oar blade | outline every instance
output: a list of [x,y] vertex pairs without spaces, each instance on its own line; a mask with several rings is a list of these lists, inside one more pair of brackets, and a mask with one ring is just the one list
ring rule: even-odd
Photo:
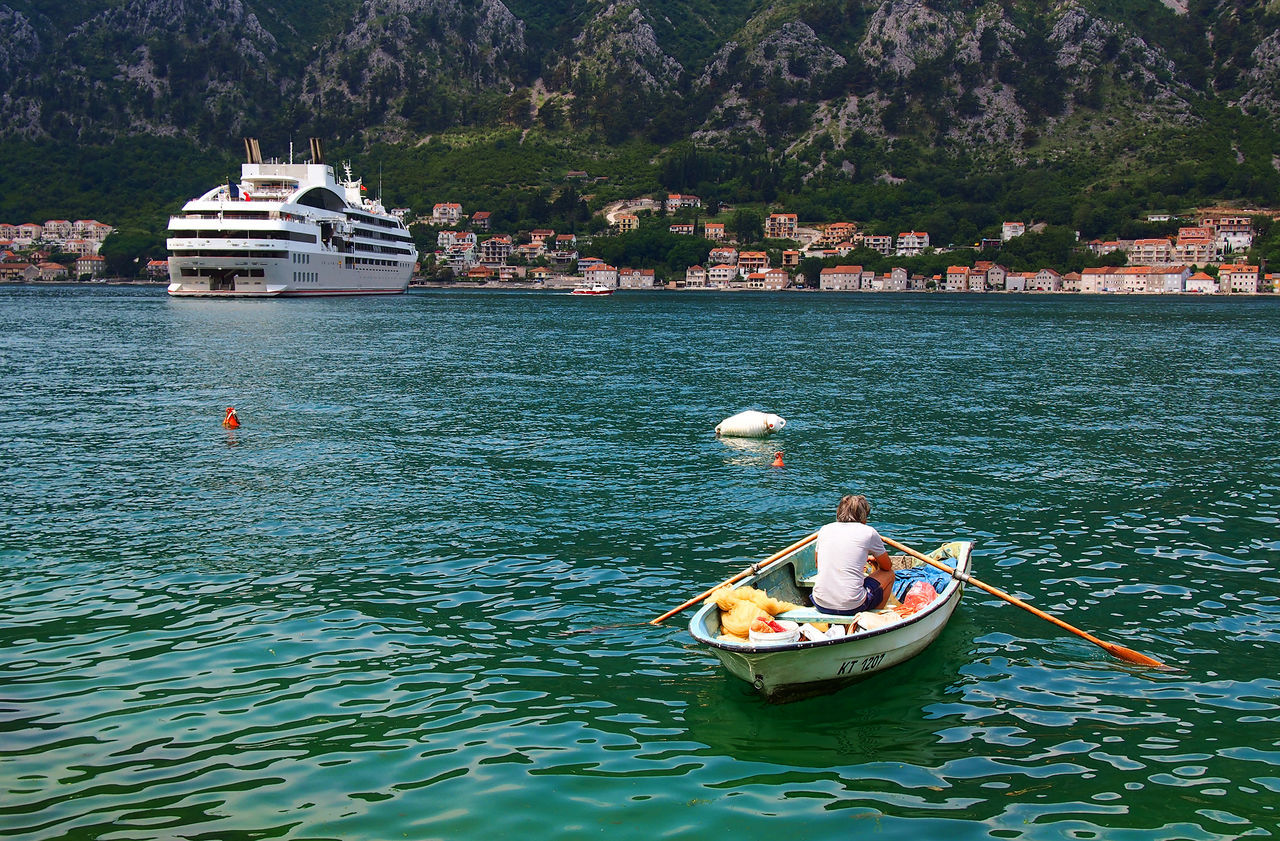
[[1108,643],[1104,647],[1111,654],[1121,660],[1143,666],[1159,668],[1168,668],[1163,663],[1145,655],[1122,646]]

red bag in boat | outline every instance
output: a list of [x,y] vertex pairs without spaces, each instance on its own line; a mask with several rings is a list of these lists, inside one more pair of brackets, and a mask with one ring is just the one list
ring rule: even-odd
[[926,581],[917,581],[911,585],[902,604],[908,613],[913,613],[925,607],[937,598],[938,594],[933,585]]

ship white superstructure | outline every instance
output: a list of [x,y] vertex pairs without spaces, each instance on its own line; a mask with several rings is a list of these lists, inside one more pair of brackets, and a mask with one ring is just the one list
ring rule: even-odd
[[343,181],[337,181],[332,167],[324,163],[320,142],[312,139],[310,163],[263,162],[255,139],[245,139],[246,157],[239,183],[223,184],[188,202],[168,221],[169,294],[175,296],[243,297],[396,294],[405,292],[419,254],[404,223],[367,194],[367,188],[345,168]]

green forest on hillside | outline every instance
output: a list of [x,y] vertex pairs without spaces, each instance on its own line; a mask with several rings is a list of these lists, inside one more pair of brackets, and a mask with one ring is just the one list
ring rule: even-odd
[[[419,145],[334,146],[326,153],[330,164],[351,159],[355,173],[391,207],[409,207],[420,216],[438,201],[460,202],[466,211],[490,210],[494,231],[518,235],[538,226],[577,232],[601,231],[605,224],[596,214],[609,201],[677,192],[699,194],[710,214],[722,206],[797,213],[802,225],[851,220],[870,233],[928,230],[935,246],[965,248],[998,233],[1001,221],[1012,218],[1079,233],[1081,238],[1132,238],[1172,233],[1177,226],[1154,226],[1143,221],[1155,210],[1177,214],[1219,204],[1262,208],[1280,203],[1279,137],[1256,123],[1226,112],[1203,128],[1148,137],[1125,158],[1103,163],[1084,155],[980,171],[963,155],[909,142],[857,137],[845,150],[855,167],[852,175],[813,172],[807,161],[748,142],[718,149],[685,142],[664,147],[632,139],[612,146],[592,146],[563,132],[501,130],[450,134]],[[239,173],[238,139],[228,138],[223,149],[210,151],[173,138],[138,138],[99,147],[10,140],[0,145],[0,219],[16,223],[57,218],[95,218],[119,228],[103,252],[117,269],[163,255],[165,221],[184,201]],[[688,247],[645,252],[628,263],[676,271]],[[1270,230],[1258,240],[1254,258],[1280,264],[1280,246]],[[1074,258],[1059,249],[1047,263],[1068,271]],[[265,155],[287,158],[287,149],[264,149]],[[566,179],[573,169],[587,172],[586,179]]]

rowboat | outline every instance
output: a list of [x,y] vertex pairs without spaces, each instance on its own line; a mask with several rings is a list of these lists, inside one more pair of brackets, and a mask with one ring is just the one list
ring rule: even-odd
[[[698,643],[721,661],[730,674],[747,682],[770,701],[785,701],[831,692],[902,663],[924,650],[942,631],[958,606],[971,567],[972,541],[957,541],[944,544],[928,556],[956,570],[930,603],[905,617],[888,610],[876,611],[883,626],[867,631],[856,624],[855,616],[827,614],[813,607],[802,607],[777,614],[774,619],[800,623],[828,623],[846,626],[852,633],[831,638],[808,639],[802,636],[795,642],[740,641],[722,634],[720,607],[710,598],[690,620],[689,631]],[[750,586],[780,600],[807,606],[817,570],[813,535],[737,582],[735,588]],[[919,569],[922,562],[909,556],[893,556],[895,570]],[[865,624],[879,624],[871,616]]]

